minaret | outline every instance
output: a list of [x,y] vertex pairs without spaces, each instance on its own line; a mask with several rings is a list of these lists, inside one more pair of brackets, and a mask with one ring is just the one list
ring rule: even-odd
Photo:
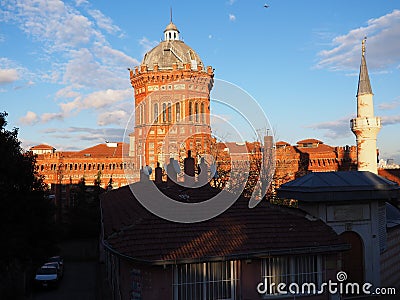
[[377,174],[377,149],[376,145],[377,135],[381,128],[381,121],[380,117],[374,117],[373,96],[365,56],[365,46],[366,38],[364,38],[362,42],[362,52],[357,95],[357,117],[351,120],[351,130],[356,136],[358,171],[368,171]]

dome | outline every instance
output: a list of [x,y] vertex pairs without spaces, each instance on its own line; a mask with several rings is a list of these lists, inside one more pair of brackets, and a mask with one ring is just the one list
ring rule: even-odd
[[153,49],[146,53],[143,59],[142,64],[147,66],[149,70],[153,69],[155,64],[158,64],[158,69],[172,69],[174,63],[178,64],[178,68],[183,68],[183,64],[190,63],[192,69],[197,69],[198,65],[204,66],[199,56],[192,48],[187,45],[182,41],[163,41]]
[[203,68],[203,64],[198,54],[191,48],[179,39],[179,31],[174,23],[170,22],[167,26],[164,31],[164,40],[158,45],[154,48],[146,53],[142,61],[142,65],[147,65],[148,69],[151,70],[153,69],[155,64],[157,64],[160,70],[165,69],[172,69],[175,63],[179,69],[183,68],[186,63],[191,64],[191,69],[196,70],[200,64]]

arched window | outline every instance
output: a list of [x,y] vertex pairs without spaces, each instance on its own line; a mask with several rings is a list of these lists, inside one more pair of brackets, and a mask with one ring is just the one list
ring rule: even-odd
[[167,119],[167,112],[166,103],[163,103],[163,107],[162,105],[163,109],[162,113],[163,117],[163,122],[165,123]]
[[153,110],[153,119],[154,123],[158,123],[158,103],[154,103]]
[[195,103],[195,122],[198,123],[199,121],[199,110],[198,103]]
[[189,121],[193,121],[193,116],[192,118],[193,110],[193,103],[191,102],[189,102],[189,113],[188,111],[189,115]]
[[175,106],[176,116],[176,122],[179,122],[180,120],[180,104],[179,102],[175,104],[176,108]]
[[205,112],[204,107],[205,109],[204,104],[205,103],[201,103],[201,122],[204,123],[205,123]]
[[167,121],[170,122],[172,121],[172,112],[171,103],[168,103],[167,110],[168,113],[167,114],[168,118]]

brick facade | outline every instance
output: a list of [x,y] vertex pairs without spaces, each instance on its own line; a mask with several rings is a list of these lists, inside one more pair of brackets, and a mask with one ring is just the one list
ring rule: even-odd
[[[87,185],[94,185],[95,180],[100,180],[100,186],[106,188],[109,184],[111,179],[112,187],[119,187],[128,184],[126,176],[131,176],[134,166],[133,159],[128,156],[128,145],[123,143],[107,143],[98,145],[79,151],[57,151],[41,154],[37,154],[36,164],[39,174],[43,175],[45,183],[49,184],[76,184],[84,177]],[[37,150],[37,146],[31,148],[31,151]]]
[[168,163],[170,158],[181,161],[189,149],[192,151],[194,157],[202,156],[210,151],[211,143],[210,110],[210,92],[213,86],[213,70],[211,66],[205,67],[197,54],[179,38],[179,32],[174,24],[170,23],[165,30],[165,40],[145,54],[142,64],[130,71],[130,80],[134,90],[135,106],[135,125],[134,130],[130,135],[130,156],[134,157],[135,165],[139,168],[146,165],[155,167],[158,161],[162,166]]

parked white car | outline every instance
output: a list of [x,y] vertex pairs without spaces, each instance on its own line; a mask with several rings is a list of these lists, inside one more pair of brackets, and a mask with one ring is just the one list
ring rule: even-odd
[[40,286],[44,287],[55,286],[58,284],[59,278],[59,274],[58,270],[56,266],[46,265],[44,265],[38,269],[35,276],[35,283]]

